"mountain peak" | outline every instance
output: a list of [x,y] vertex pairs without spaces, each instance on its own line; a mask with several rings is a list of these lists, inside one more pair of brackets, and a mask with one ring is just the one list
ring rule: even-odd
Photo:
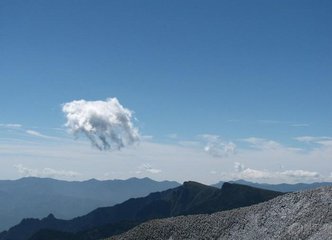
[[55,219],[55,216],[51,213],[44,219],[46,219],[50,220],[51,219]]

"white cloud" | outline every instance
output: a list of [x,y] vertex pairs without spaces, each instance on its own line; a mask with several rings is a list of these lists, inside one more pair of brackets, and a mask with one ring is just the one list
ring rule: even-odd
[[58,139],[58,138],[45,135],[37,131],[33,130],[26,130],[25,132],[30,135],[33,136],[42,138],[47,139],[51,139],[55,140]]
[[245,170],[245,169],[244,165],[238,162],[235,162],[234,164],[234,168],[235,172],[241,172]]
[[72,171],[60,170],[56,170],[51,168],[35,169],[30,168],[26,167],[21,164],[19,164],[14,166],[21,175],[25,177],[31,177],[29,176],[37,177],[41,177],[60,178],[74,178],[79,176],[80,174],[76,172]]
[[129,110],[123,107],[116,98],[110,98],[105,101],[89,101],[81,100],[69,102],[63,105],[63,111],[66,115],[67,120],[66,127],[68,127],[71,133],[77,136],[80,134],[84,135],[91,141],[92,145],[96,147],[100,150],[106,150],[119,149],[139,141],[139,136],[138,129],[133,126],[132,119],[132,111]]
[[236,145],[232,142],[228,142],[221,140],[221,138],[217,135],[204,134],[199,136],[205,141],[206,146],[205,144],[204,151],[205,151],[215,157],[227,157],[235,153],[236,147]]
[[242,179],[252,181],[261,181],[272,182],[276,181],[287,182],[302,182],[313,181],[323,179],[321,175],[317,172],[313,171],[297,170],[273,171],[264,169],[262,170],[254,169],[245,167],[244,165],[238,162],[234,162],[234,172],[223,172],[222,175],[225,179],[233,180]]
[[282,175],[283,175],[294,178],[300,178],[298,179],[305,178],[319,178],[320,176],[321,175],[317,172],[308,171],[300,170],[287,170],[279,173]]
[[142,140],[149,141],[153,140],[153,136],[151,135],[144,135],[140,137]]
[[294,139],[300,142],[302,142],[310,144],[315,143],[313,144],[318,144],[326,146],[332,146],[332,137],[322,136],[317,137],[315,136],[302,136],[294,138]]
[[240,174],[241,178],[246,179],[267,179],[271,177],[273,177],[272,176],[271,172],[266,171],[262,170],[258,170],[249,168],[245,168],[244,170],[240,172]]
[[6,124],[0,124],[0,127],[7,128],[20,128],[23,126],[20,124],[13,123],[10,123]]
[[283,124],[288,123],[288,122],[276,120],[271,120],[267,119],[265,120],[258,120],[259,123],[268,124]]
[[159,169],[151,168],[153,167],[149,164],[145,164],[147,163],[143,164],[140,167],[139,165],[138,171],[136,171],[137,174],[141,174],[142,172],[146,172],[154,174],[157,174],[163,172]]
[[304,127],[308,127],[311,125],[307,123],[299,123],[288,121],[271,120],[260,120],[257,122],[263,124],[278,125],[282,125],[287,126],[300,128]]
[[[22,163],[26,166],[37,168],[40,172],[47,161],[47,167],[54,169],[65,169],[74,170],[82,174],[74,180],[83,180],[91,178],[105,178],[104,172],[113,173],[108,177],[124,179],[137,175],[136,170],[141,172],[138,176],[148,176],[158,180],[174,180],[181,182],[189,179],[208,184],[212,184],[221,180],[230,180],[242,178],[253,181],[273,183],[288,182],[286,183],[321,181],[332,181],[331,172],[332,146],[316,144],[303,151],[294,150],[281,143],[279,148],[268,148],[248,147],[240,145],[236,149],[236,154],[232,154],[225,158],[217,158],[203,151],[205,141],[200,138],[192,139],[197,142],[183,144],[173,143],[159,143],[155,141],[142,141],[138,147],[131,147],[112,152],[104,151],[95,151],[86,140],[78,143],[72,138],[68,138],[55,143],[50,141],[8,141],[7,139],[0,141],[0,152],[1,164],[0,173],[3,178],[12,179],[20,176],[12,165]],[[310,176],[304,174],[287,172],[300,170],[314,173]],[[147,163],[152,165],[139,169],[138,167]],[[317,172],[320,177],[315,178]],[[155,175],[151,172],[160,172]],[[109,161],[111,155],[112,161]],[[238,162],[237,166],[233,165]],[[12,133],[14,137],[17,135]],[[219,139],[214,137],[211,139]]]
[[262,138],[253,137],[247,138],[246,138],[242,140],[250,144],[251,144],[252,147],[260,149],[267,149],[271,150],[273,149],[277,149],[281,147],[281,144],[275,141]]

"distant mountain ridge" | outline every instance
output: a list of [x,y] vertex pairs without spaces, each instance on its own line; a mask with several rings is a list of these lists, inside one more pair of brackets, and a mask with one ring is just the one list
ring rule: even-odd
[[[332,182],[324,182],[304,183],[289,184],[285,183],[277,184],[257,183],[247,181],[243,180],[236,180],[234,181],[230,181],[230,183],[235,183],[254,187],[264,189],[275,191],[284,192],[292,192],[306,190],[314,189],[320,187],[328,186],[332,186]],[[221,188],[224,182],[222,181],[212,185],[216,187]]]
[[101,181],[94,179],[80,182],[76,181],[65,181],[46,178],[27,177],[16,180],[0,180],[0,231],[7,229],[21,221],[24,218],[30,217],[39,218],[44,217],[51,213],[60,218],[68,219],[85,214],[99,207],[106,206],[110,206],[124,201],[130,198],[145,196],[152,192],[161,191],[181,185],[176,182],[167,181],[159,182],[146,178],[139,179],[137,178],[132,178],[125,180],[109,180]]
[[244,239],[249,240],[266,239],[275,240],[292,239],[325,240],[332,239],[332,186],[286,194],[275,198],[270,201],[247,207],[216,213],[210,215],[204,214],[154,220],[142,224],[134,228],[123,234],[106,239],[109,240],[132,240],[141,239],[148,240],[171,239],[177,240],[188,239],[222,239],[233,240]]
[[151,219],[182,215],[205,213],[212,213],[218,211],[231,209],[250,205],[269,200],[282,194],[282,193],[236,184],[225,183],[221,189],[194,182],[186,182],[181,186],[161,192],[152,193],[145,197],[130,199],[120,204],[110,207],[99,208],[86,215],[69,220],[60,220],[51,215],[41,220],[35,219],[25,219],[19,224],[13,227],[7,232],[1,234],[0,240],[8,240],[12,239],[19,240],[34,239],[32,240],[53,239],[69,240],[78,239],[98,239],[123,232],[144,221]]

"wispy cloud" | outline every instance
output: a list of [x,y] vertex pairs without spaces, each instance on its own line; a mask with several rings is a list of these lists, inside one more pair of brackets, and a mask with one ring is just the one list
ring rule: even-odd
[[18,129],[16,128],[20,128],[23,126],[21,124],[13,123],[9,123],[3,124],[4,123],[0,124],[0,127],[5,128],[13,128]]
[[206,134],[204,134],[199,136],[205,143],[204,151],[210,154],[215,157],[227,157],[235,153],[236,147],[236,145],[232,142],[223,141],[220,136],[216,135]]
[[47,139],[53,140],[57,140],[60,139],[52,136],[45,135],[37,131],[33,130],[26,130],[25,132],[30,135],[36,137]]
[[252,147],[260,149],[277,149],[281,147],[281,144],[275,141],[267,139],[254,137],[250,137],[250,138],[241,139],[245,142],[249,143],[251,146]]
[[169,137],[167,138],[173,139],[177,139],[178,138],[178,134],[174,133],[171,133],[165,136]]
[[293,123],[295,124],[291,124],[290,126],[295,127],[301,127],[299,128],[304,127],[309,127],[310,125],[311,124],[303,123]]
[[62,170],[58,170],[50,168],[36,169],[26,167],[21,164],[19,164],[14,166],[21,175],[25,177],[33,176],[34,177],[41,177],[60,178],[74,178],[79,176],[81,174],[80,173],[73,171]]
[[202,143],[198,141],[193,141],[185,140],[181,140],[183,141],[179,141],[178,144],[185,147],[201,147],[202,145]]
[[232,123],[238,123],[242,121],[238,119],[237,119],[228,119],[227,122]]
[[302,178],[309,179],[317,179],[321,176],[320,175],[319,173],[314,171],[296,170],[285,170],[287,171],[280,172],[280,174],[286,176],[297,179],[304,179]]
[[153,140],[154,137],[151,135],[142,135],[141,138],[141,140],[145,141],[149,141]]
[[258,123],[262,124],[271,125],[282,125],[286,126],[302,128],[304,127],[308,127],[311,125],[307,123],[298,123],[290,121],[271,120],[258,120]]
[[[36,130],[28,129],[24,127],[22,126],[24,125],[13,123],[7,123],[5,124],[0,124],[0,128],[10,129],[15,131],[15,133],[23,134],[27,134],[31,136],[45,139],[54,140],[59,140],[59,138],[52,136],[46,135]],[[49,128],[52,130],[55,130],[51,128]],[[23,140],[21,139],[16,139],[19,140]],[[34,128],[36,128],[35,126]]]
[[[332,146],[327,144],[330,137],[314,137],[306,138],[306,141],[323,142],[327,145],[317,144],[309,145],[307,149],[303,145],[303,150],[299,151],[283,143],[268,139],[255,137],[249,138],[245,142],[241,139],[236,139],[237,146],[233,155],[232,151],[227,157],[216,157],[209,152],[203,151],[209,141],[216,142],[220,141],[229,143],[217,135],[208,135],[202,140],[202,136],[191,139],[186,143],[180,145],[177,140],[173,143],[160,143],[153,141],[142,141],[138,147],[125,148],[120,151],[109,152],[105,151],[96,151],[88,146],[91,144],[87,141],[82,141],[78,144],[71,138],[56,142],[48,141],[40,141],[20,142],[4,141],[0,142],[0,151],[2,166],[0,173],[4,178],[11,178],[18,175],[18,171],[13,173],[13,164],[24,163],[24,167],[29,166],[44,166],[43,164],[48,163],[47,167],[56,170],[66,166],[70,169],[74,169],[81,173],[78,179],[97,178],[104,177],[104,172],[111,172],[111,177],[123,179],[131,177],[136,174],[140,176],[151,176],[155,179],[162,180],[166,179],[175,180],[180,182],[190,179],[207,183],[212,183],[222,180],[244,177],[260,182],[278,183],[282,182],[312,181],[328,179],[332,170],[331,166]],[[224,156],[225,149],[221,146],[221,153],[217,156]],[[31,171],[33,175],[42,174]],[[235,167],[234,162],[239,162]],[[39,172],[44,170],[40,167]]]
[[265,119],[261,120],[258,120],[259,123],[266,124],[283,124],[287,123],[285,124],[289,123],[289,122],[277,120]]
[[278,180],[284,182],[302,182],[313,181],[322,179],[322,176],[317,172],[313,171],[309,171],[298,169],[294,170],[274,171],[263,169],[255,169],[246,167],[242,164],[238,162],[234,162],[234,172],[222,172],[222,176],[226,179],[234,180],[241,179],[252,181],[265,181],[269,182]]
[[322,136],[301,136],[294,138],[294,139],[300,142],[308,143],[309,144],[313,144],[311,143],[327,146],[332,146],[332,137]]
[[149,164],[145,163],[146,164],[143,164],[139,166],[137,171],[135,172],[138,174],[142,174],[140,173],[146,172],[154,174],[158,174],[158,173],[162,172],[162,170],[154,168]]

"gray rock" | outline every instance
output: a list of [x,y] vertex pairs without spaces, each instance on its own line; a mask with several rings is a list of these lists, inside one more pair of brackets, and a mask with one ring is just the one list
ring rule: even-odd
[[202,239],[225,239],[236,240],[240,239],[253,240],[262,239],[266,240],[271,239],[282,239],[288,240],[299,239],[322,240],[332,239],[332,187],[322,187],[318,189],[286,194],[263,203],[251,206],[228,211],[220,212],[209,215],[205,214],[199,215],[183,216],[165,219],[153,220],[142,224],[123,234],[109,238],[109,240],[128,240],[132,239],[157,240]]

